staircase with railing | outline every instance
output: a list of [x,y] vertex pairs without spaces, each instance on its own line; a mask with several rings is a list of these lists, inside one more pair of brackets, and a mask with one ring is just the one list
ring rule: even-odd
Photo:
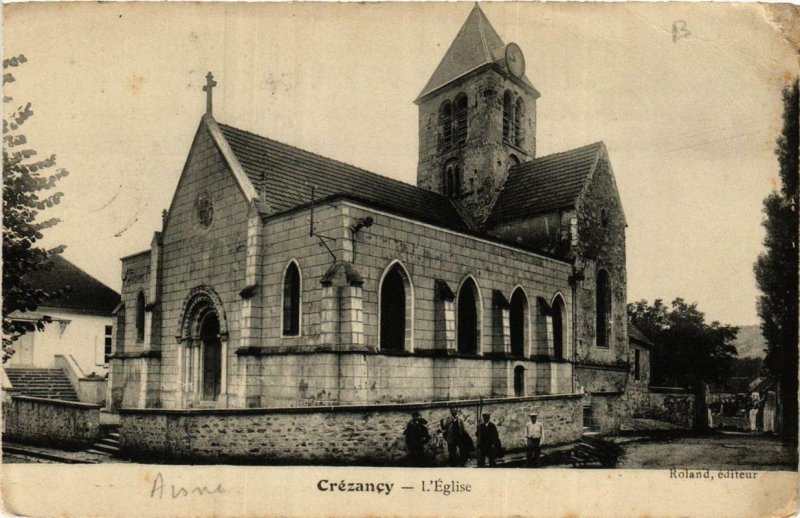
[[55,368],[11,367],[6,367],[5,371],[12,388],[14,394],[19,395],[68,401],[78,401],[78,396],[67,374],[63,369]]

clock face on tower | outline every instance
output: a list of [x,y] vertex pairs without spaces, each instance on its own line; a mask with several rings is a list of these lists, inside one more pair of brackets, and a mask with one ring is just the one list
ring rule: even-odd
[[519,46],[514,43],[510,43],[506,46],[505,57],[507,66],[510,73],[516,77],[522,77],[525,71],[525,62],[523,54]]

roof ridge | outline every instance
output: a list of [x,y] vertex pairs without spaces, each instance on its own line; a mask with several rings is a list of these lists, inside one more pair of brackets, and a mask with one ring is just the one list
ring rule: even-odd
[[311,151],[268,137],[246,130],[222,123],[218,123],[220,126],[251,135],[258,138],[264,139],[300,152],[309,155],[328,161],[335,162],[344,166],[355,169],[366,174],[374,176],[383,180],[387,180],[405,187],[411,188],[423,192],[432,194],[445,199],[445,197],[437,193],[419,187],[410,183],[377,173],[352,164]]
[[519,217],[543,213],[570,206],[574,206],[589,173],[593,169],[605,146],[602,140],[579,147],[554,153],[515,165],[509,171],[508,176],[487,220],[491,224]]
[[52,262],[55,262],[56,260],[60,260],[70,267],[74,268],[87,277],[98,284],[118,294],[118,292],[79,266],[66,258],[62,254],[54,254],[48,259]]
[[482,46],[485,53],[486,58],[488,62],[492,62],[494,59],[492,55],[491,51],[488,47],[488,43],[486,39],[486,35],[484,25],[484,20],[488,22],[488,20],[476,1],[473,11],[477,10],[480,15],[478,18],[478,28],[480,33]]
[[601,145],[605,143],[601,140],[595,142],[570,149],[553,153],[539,157],[534,158],[532,161],[528,162],[524,162],[517,165],[523,165],[533,161],[540,160],[570,153],[577,151],[582,150]]

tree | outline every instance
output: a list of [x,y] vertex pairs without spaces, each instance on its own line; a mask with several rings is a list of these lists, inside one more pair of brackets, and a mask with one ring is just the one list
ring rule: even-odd
[[[35,311],[44,301],[61,293],[48,293],[31,285],[25,278],[26,274],[51,267],[50,256],[63,252],[64,246],[46,249],[35,245],[43,236],[42,232],[58,223],[58,219],[52,218],[40,221],[40,212],[57,205],[63,196],[61,192],[49,193],[57,182],[69,173],[64,169],[58,169],[52,174],[45,173],[55,166],[55,154],[42,160],[36,158],[37,152],[27,146],[27,139],[21,132],[21,127],[33,114],[31,103],[4,112],[3,127],[3,282],[2,286],[3,306],[3,364],[14,354],[13,342],[25,333],[43,329],[50,320],[48,316],[40,316],[23,321],[10,318],[13,313]],[[22,55],[3,60],[4,75],[3,80],[4,87],[16,80],[11,69],[26,63],[26,58]],[[3,96],[4,103],[13,103],[13,97]]]
[[737,352],[733,343],[738,332],[738,327],[723,325],[716,321],[708,325],[705,321],[705,316],[697,307],[697,303],[687,304],[682,298],[676,298],[668,308],[661,299],[655,300],[652,306],[645,299],[628,305],[628,314],[631,322],[654,342],[651,358],[651,366],[654,385],[676,386],[697,389],[704,383],[720,383],[727,379],[730,375]]
[[799,139],[800,111],[797,78],[793,84],[784,89],[783,96],[784,106],[782,134],[777,138],[775,152],[778,158],[781,187],[768,195],[763,204],[765,234],[764,243],[765,250],[758,258],[754,266],[757,286],[762,293],[757,304],[758,313],[761,319],[761,329],[768,346],[765,367],[768,373],[779,380],[781,419],[785,434],[795,436],[797,432],[797,416],[798,314],[798,185],[800,145]]

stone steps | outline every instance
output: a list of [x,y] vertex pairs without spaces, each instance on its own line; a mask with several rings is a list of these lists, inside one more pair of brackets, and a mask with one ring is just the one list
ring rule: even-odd
[[70,401],[78,401],[77,394],[67,375],[62,369],[46,368],[21,368],[9,367],[5,370],[12,387],[18,394],[27,396]]
[[102,455],[112,457],[120,453],[119,430],[119,425],[110,425],[108,426],[103,426],[103,435],[101,439],[93,444],[92,448],[85,451],[88,453]]

